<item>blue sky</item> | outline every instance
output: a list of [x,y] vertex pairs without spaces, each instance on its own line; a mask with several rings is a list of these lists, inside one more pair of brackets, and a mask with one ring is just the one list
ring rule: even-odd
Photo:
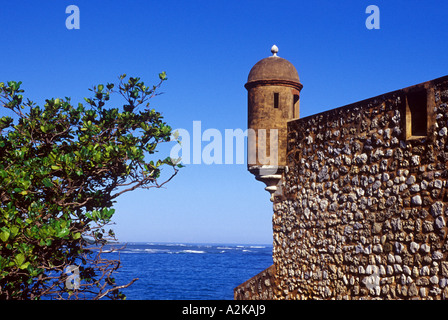
[[[167,122],[174,128],[192,129],[193,121],[201,121],[202,130],[216,128],[224,133],[224,129],[246,129],[247,113],[245,82],[250,69],[257,61],[270,55],[270,47],[275,43],[279,48],[278,55],[295,64],[304,87],[301,93],[300,113],[302,117],[443,76],[448,74],[448,21],[446,17],[448,5],[447,1],[361,1],[260,1],[246,0],[136,1],[86,1],[40,0],[36,1],[5,1],[0,8],[0,29],[2,33],[0,49],[0,81],[22,80],[26,96],[40,104],[47,98],[71,96],[74,103],[81,102],[94,84],[112,82],[122,73],[140,77],[147,83],[156,83],[158,72],[166,71],[169,79],[162,87],[164,94],[152,100],[152,106],[163,113]],[[114,228],[120,241],[186,242],[272,243],[272,205],[262,183],[256,181],[243,164],[191,165],[185,167],[165,189],[139,190],[123,195],[117,202]],[[67,5],[78,5],[80,12],[80,30],[68,30],[65,25]],[[380,9],[380,30],[368,30],[364,24],[369,15],[364,11],[371,3]],[[169,147],[162,147],[161,156],[169,152]]]

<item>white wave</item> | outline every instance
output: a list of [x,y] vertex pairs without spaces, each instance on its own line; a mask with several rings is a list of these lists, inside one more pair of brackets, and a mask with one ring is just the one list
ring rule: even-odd
[[185,244],[180,244],[172,243],[169,243],[165,244],[160,244],[158,245],[169,246],[177,246],[184,247],[187,245]]
[[200,250],[184,250],[180,252],[185,253],[191,253],[200,254],[204,254],[207,252]]
[[147,253],[163,253],[168,252],[168,250],[158,249],[145,249],[143,250]]
[[122,254],[128,254],[137,253],[135,251],[131,250],[124,250],[119,252]]
[[264,246],[249,246],[249,248],[267,248]]
[[103,250],[102,253],[107,253],[116,252],[119,250],[115,249],[111,249],[109,250]]

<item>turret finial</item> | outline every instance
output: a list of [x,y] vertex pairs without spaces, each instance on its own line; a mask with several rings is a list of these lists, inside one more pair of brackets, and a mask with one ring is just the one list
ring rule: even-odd
[[276,57],[278,52],[278,47],[275,45],[274,44],[271,48],[271,51],[274,57]]

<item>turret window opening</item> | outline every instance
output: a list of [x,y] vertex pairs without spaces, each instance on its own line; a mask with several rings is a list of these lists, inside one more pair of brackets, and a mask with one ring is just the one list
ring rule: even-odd
[[292,115],[293,120],[294,119],[299,117],[298,112],[296,112],[297,106],[297,104],[299,100],[299,95],[295,94],[293,96]]
[[274,108],[278,108],[279,106],[279,93],[275,92],[274,95]]

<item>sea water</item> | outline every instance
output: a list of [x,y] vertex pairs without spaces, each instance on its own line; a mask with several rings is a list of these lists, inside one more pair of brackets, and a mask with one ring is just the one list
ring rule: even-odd
[[[128,300],[232,300],[234,288],[272,265],[272,245],[228,244],[192,244],[170,243],[127,243],[125,248],[117,252],[105,254],[104,258],[119,258],[121,262],[121,267],[115,274],[116,284],[121,285],[129,282],[135,278],[139,279],[130,286],[122,290]],[[118,248],[122,245],[112,245]]]

